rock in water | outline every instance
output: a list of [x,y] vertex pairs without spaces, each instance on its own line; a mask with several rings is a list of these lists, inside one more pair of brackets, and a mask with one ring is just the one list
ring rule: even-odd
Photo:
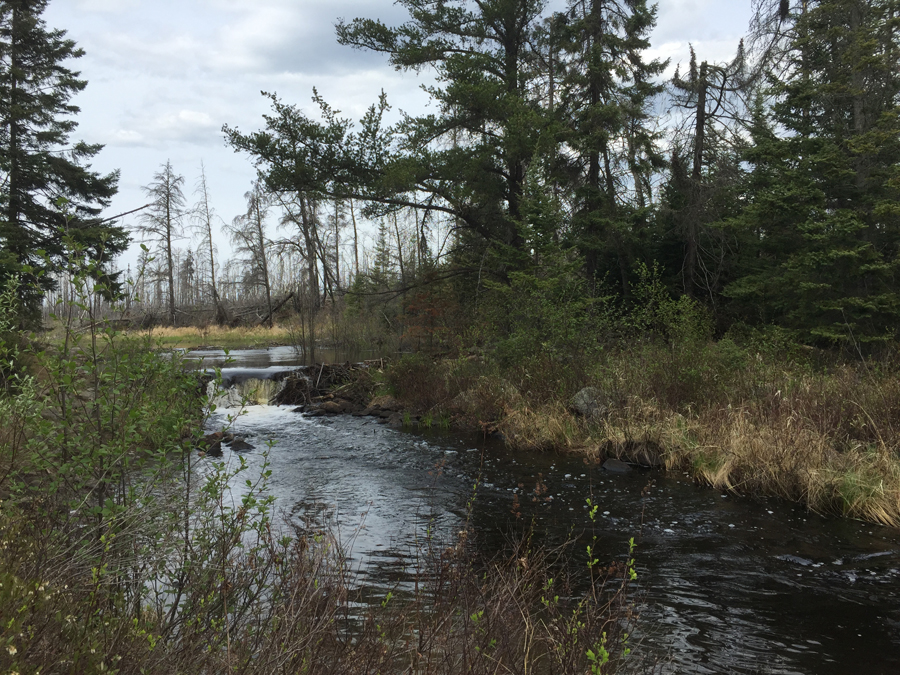
[[630,465],[620,460],[611,458],[605,461],[602,466],[603,469],[611,473],[622,474],[628,473],[633,470]]
[[244,438],[235,437],[233,441],[228,445],[232,451],[240,452],[252,450],[255,448],[243,439]]
[[403,406],[395,399],[391,396],[387,395],[382,395],[374,398],[369,404],[368,408],[377,409],[383,411],[396,412],[400,412],[403,410]]
[[322,404],[320,408],[326,413],[331,414],[341,414],[343,410],[342,406],[338,403],[334,401],[327,401]]
[[595,387],[585,387],[572,397],[569,407],[572,411],[585,418],[591,420],[598,420],[603,418],[608,414],[609,410],[607,398],[601,390]]

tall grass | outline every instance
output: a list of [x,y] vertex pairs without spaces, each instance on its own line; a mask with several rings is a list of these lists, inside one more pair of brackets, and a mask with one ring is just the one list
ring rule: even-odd
[[[411,407],[451,416],[459,425],[502,433],[510,446],[530,449],[575,451],[641,461],[658,460],[668,468],[682,470],[711,485],[740,492],[776,495],[803,503],[811,509],[900,526],[900,372],[890,355],[876,362],[839,362],[832,356],[805,349],[788,357],[729,340],[689,340],[675,344],[649,339],[609,348],[592,356],[574,355],[567,361],[536,355],[504,368],[491,358],[436,361],[422,357],[408,358],[393,366],[387,377],[388,386]],[[609,412],[600,419],[586,421],[569,408],[570,398],[585,385],[600,389]]]

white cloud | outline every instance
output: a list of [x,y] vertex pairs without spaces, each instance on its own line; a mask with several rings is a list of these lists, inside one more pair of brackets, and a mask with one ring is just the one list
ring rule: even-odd
[[82,11],[89,12],[97,12],[123,14],[132,10],[139,5],[139,0],[80,0],[77,4],[78,8]]
[[[339,18],[369,17],[393,26],[406,20],[404,10],[389,0],[341,0],[325,3],[315,0],[51,0],[45,17],[50,28],[65,28],[87,55],[73,66],[90,84],[75,102],[82,107],[76,138],[108,145],[94,164],[123,170],[120,193],[113,205],[113,212],[123,212],[145,203],[139,187],[147,183],[160,164],[169,158],[192,186],[202,157],[206,163],[215,204],[226,220],[244,208],[242,196],[255,172],[248,159],[226,148],[220,129],[226,123],[248,131],[259,128],[270,105],[259,90],[277,92],[285,102],[297,104],[310,114],[316,113],[310,100],[313,86],[345,116],[358,119],[384,88],[393,107],[414,113],[424,111],[428,97],[418,88],[426,79],[390,69],[384,56],[340,46],[335,40],[334,25]],[[651,56],[672,59],[671,71],[677,62],[686,63],[691,42],[701,60],[730,60],[746,27],[751,3],[746,0],[668,0],[660,4],[659,26],[653,34]],[[566,2],[553,0],[550,9],[560,9]]]

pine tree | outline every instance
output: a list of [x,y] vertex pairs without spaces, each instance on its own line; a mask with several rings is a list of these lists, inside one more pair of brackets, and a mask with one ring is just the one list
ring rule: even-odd
[[[229,143],[255,157],[271,190],[362,202],[366,217],[381,218],[399,209],[411,208],[452,219],[458,235],[456,262],[500,276],[528,255],[523,237],[521,204],[526,172],[534,157],[545,117],[532,91],[529,59],[542,4],[537,0],[487,0],[477,3],[466,0],[398,0],[409,13],[408,22],[392,28],[376,20],[360,19],[337,25],[338,40],[342,44],[385,54],[396,69],[434,72],[436,84],[427,88],[437,110],[433,115],[405,116],[395,127],[385,128],[381,122],[388,107],[384,95],[362,120],[358,131],[317,96],[322,123],[312,120],[295,107],[273,99],[274,114],[266,116],[266,131],[246,135],[226,126]],[[488,250],[495,254],[482,264]]]
[[47,5],[47,0],[10,0],[0,2],[0,176],[0,276],[22,275],[24,268],[51,274],[35,274],[43,288],[52,288],[54,283],[52,273],[60,269],[67,257],[65,237],[70,236],[89,260],[99,264],[98,272],[108,283],[118,276],[104,274],[103,267],[127,247],[128,237],[123,229],[97,218],[117,191],[118,172],[100,176],[86,164],[103,146],[68,141],[78,124],[72,118],[80,110],[69,101],[87,85],[65,63],[84,54],[62,30],[49,30],[41,17]]

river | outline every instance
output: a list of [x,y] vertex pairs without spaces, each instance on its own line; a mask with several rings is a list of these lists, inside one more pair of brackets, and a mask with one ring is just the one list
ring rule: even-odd
[[[427,526],[447,534],[460,528],[477,482],[471,522],[486,553],[499,548],[525,523],[534,523],[537,537],[553,544],[592,526],[607,560],[623,557],[630,537],[637,541],[637,596],[642,604],[639,648],[653,651],[663,662],[663,672],[803,675],[900,674],[900,533],[896,529],[814,514],[782,500],[734,496],[698,485],[686,477],[641,470],[613,476],[577,457],[508,451],[495,440],[436,431],[411,432],[392,429],[368,418],[346,416],[308,418],[285,407],[258,405],[248,407],[232,428],[256,448],[243,454],[251,472],[259,470],[267,454],[272,474],[268,487],[279,509],[294,521],[328,522],[349,548],[363,583],[388,588],[402,580],[412,541]],[[228,378],[249,367],[268,374],[301,362],[290,349],[235,352],[222,374]],[[223,408],[210,419],[210,430],[220,429],[229,410]],[[599,505],[597,524],[589,523],[585,499]],[[216,352],[206,352],[204,364],[222,365]],[[225,462],[237,461],[226,449]]]

